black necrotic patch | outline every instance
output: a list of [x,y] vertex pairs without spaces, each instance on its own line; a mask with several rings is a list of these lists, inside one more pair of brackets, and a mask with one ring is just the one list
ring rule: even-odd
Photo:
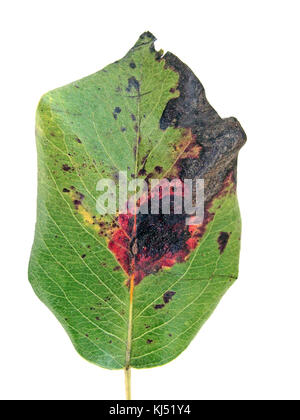
[[126,89],[127,92],[130,92],[132,89],[133,88],[137,91],[139,91],[140,86],[138,80],[133,76],[128,79],[128,85]]
[[69,165],[65,164],[63,164],[62,169],[65,171],[69,171],[71,168]]
[[137,248],[138,246],[137,254],[143,255],[145,258],[150,257],[156,261],[168,253],[173,255],[182,250],[186,250],[187,247],[186,242],[190,236],[186,222],[186,215],[183,211],[182,214],[174,214],[174,197],[170,196],[170,214],[162,214],[162,199],[159,200],[159,214],[151,214],[151,200],[148,201],[149,214],[137,214]]
[[118,115],[121,111],[121,108],[120,107],[116,107],[113,112],[113,116],[115,120],[117,119]]
[[165,304],[169,303],[169,302],[173,297],[176,293],[177,292],[171,291],[167,291],[163,296],[163,300]]
[[230,236],[228,232],[220,232],[219,236],[218,237],[217,241],[219,245],[219,248],[220,254],[223,253],[223,252],[226,247]]

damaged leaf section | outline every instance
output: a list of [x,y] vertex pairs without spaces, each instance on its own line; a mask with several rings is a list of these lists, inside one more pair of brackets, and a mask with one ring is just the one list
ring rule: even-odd
[[[115,254],[118,261],[128,276],[135,275],[135,284],[137,284],[146,276],[157,273],[164,268],[169,268],[177,263],[181,263],[187,260],[192,251],[197,247],[206,230],[207,225],[213,220],[215,213],[210,211],[215,201],[224,196],[235,193],[235,185],[232,172],[224,179],[222,188],[209,203],[206,204],[203,222],[199,225],[187,225],[186,222],[187,215],[184,211],[180,214],[174,214],[174,190],[170,195],[170,214],[163,214],[161,205],[163,197],[161,192],[159,197],[160,209],[159,214],[137,214],[136,219],[136,236],[134,233],[135,216],[131,214],[124,215],[120,215],[118,219],[118,223],[120,227],[116,229],[108,245],[110,250]],[[148,207],[151,211],[151,197],[149,194],[148,201]]]
[[[245,132],[234,117],[222,119],[207,101],[203,86],[189,68],[171,53],[154,50],[155,37],[146,31],[123,58],[87,77],[47,93],[42,97],[37,110],[36,129],[39,185],[36,229],[29,270],[30,281],[36,293],[58,318],[70,336],[78,352],[89,361],[110,369],[157,366],[166,363],[183,351],[237,275],[240,231],[240,219],[236,196],[236,171],[238,152],[246,140]],[[175,203],[178,197],[183,201],[190,191],[171,189],[169,215],[162,211],[166,190],[146,193],[135,202],[136,206],[147,206],[150,213],[104,214],[99,210],[99,180],[115,181],[115,196],[119,197],[119,172],[127,174],[127,183],[137,178],[143,179],[149,187],[152,179],[178,180],[183,187],[185,180],[204,179],[204,218],[202,224],[186,224],[188,214],[175,212]],[[151,213],[153,196],[158,204],[158,214]]]
[[[207,224],[213,220],[214,215],[209,210],[215,200],[224,194],[235,191],[237,154],[246,139],[245,133],[235,118],[221,119],[207,101],[203,87],[199,81],[187,66],[171,53],[155,59],[164,63],[164,69],[173,70],[178,76],[178,83],[171,88],[171,92],[179,91],[179,95],[169,100],[164,108],[158,122],[161,134],[166,135],[171,131],[174,136],[168,141],[170,162],[160,158],[158,153],[153,160],[153,149],[147,150],[142,158],[136,157],[140,163],[138,174],[149,184],[152,178],[180,179],[183,183],[185,179],[204,179],[205,197],[205,215],[202,225],[185,225],[186,213],[174,214],[171,201],[170,215],[162,214],[160,204],[160,215],[150,214],[146,215],[138,214],[136,218],[136,232],[133,232],[134,216],[130,215],[120,215],[118,221],[120,228],[114,234],[109,244],[109,249],[115,254],[118,261],[128,275],[135,274],[135,284],[139,283],[144,277],[187,260],[191,252],[198,246],[205,231]],[[135,79],[128,79],[127,92],[133,88],[139,91],[141,84]],[[143,125],[139,129],[139,142],[142,146],[145,140]],[[225,238],[221,238],[220,253],[226,248]],[[151,214],[150,199],[148,207]],[[138,150],[135,145],[134,153]]]
[[217,242],[218,240],[220,254],[222,254],[224,251],[227,245],[230,235],[228,232],[220,232],[219,236]]

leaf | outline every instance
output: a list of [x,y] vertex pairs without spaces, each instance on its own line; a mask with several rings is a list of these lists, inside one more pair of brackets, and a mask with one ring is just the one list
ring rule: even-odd
[[[48,93],[42,97],[37,110],[36,127],[38,158],[38,197],[36,230],[29,268],[29,279],[37,295],[52,311],[66,330],[78,352],[86,359],[100,366],[111,369],[152,367],[168,363],[183,351],[212,312],[223,295],[237,277],[240,239],[240,217],[236,195],[236,171],[237,155],[246,138],[241,127],[235,118],[221,119],[207,101],[201,84],[188,67],[172,54],[154,51],[154,36],[148,32],[143,34],[123,59],[90,76]],[[99,180],[107,178],[118,181],[120,171],[127,172],[128,181],[137,178],[145,179],[149,184],[151,179],[203,178],[205,185],[205,216],[202,225],[185,225],[186,215],[137,215],[135,222],[132,214],[102,215],[95,209],[99,193],[96,188]]]

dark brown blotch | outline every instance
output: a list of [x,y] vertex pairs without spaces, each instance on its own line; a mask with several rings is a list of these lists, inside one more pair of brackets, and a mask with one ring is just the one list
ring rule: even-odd
[[140,85],[139,84],[138,80],[133,76],[128,79],[128,85],[126,89],[127,92],[130,92],[133,87],[135,90],[139,92]]
[[65,171],[70,171],[71,169],[71,167],[69,165],[65,164],[63,164],[62,169]]
[[154,306],[154,309],[161,309],[166,305],[162,304],[158,304]]
[[230,235],[228,232],[220,232],[220,233],[218,237],[217,241],[219,245],[218,249],[219,249],[221,255],[223,253],[227,245]]
[[177,293],[173,291],[168,291],[166,292],[165,292],[163,296],[163,300],[165,304],[169,303],[170,300],[172,300],[173,296]]

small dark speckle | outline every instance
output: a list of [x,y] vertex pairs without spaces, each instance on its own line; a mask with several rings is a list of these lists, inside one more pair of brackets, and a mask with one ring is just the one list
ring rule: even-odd
[[52,132],[49,134],[53,137],[55,137],[55,134]]
[[112,342],[112,340],[110,340],[109,343],[110,345]]
[[86,256],[86,254],[82,254],[81,257],[81,258],[85,258]]
[[168,337],[172,337],[172,334],[171,333],[167,334],[170,336]]
[[80,139],[77,137],[75,139],[78,143],[82,143]]
[[153,169],[156,169],[154,170],[160,174],[161,172],[162,174],[163,168],[161,166],[157,166]]
[[173,297],[176,293],[177,292],[171,291],[167,291],[163,296],[163,300],[165,304],[169,303],[169,302]]
[[90,310],[95,310],[95,308],[94,307],[90,307]]
[[89,335],[87,334],[84,335],[87,337],[89,337]]
[[120,266],[115,266],[113,270],[113,271],[117,271],[120,270]]
[[161,309],[166,305],[162,304],[158,304],[154,306],[154,309]]
[[219,247],[220,254],[222,254],[227,245],[229,238],[230,234],[227,232],[220,232],[219,236],[218,237],[217,241],[219,245],[218,249]]
[[81,201],[79,200],[75,200],[77,199],[73,200],[73,203],[76,209],[78,209],[78,206],[81,205]]
[[119,107],[117,107],[114,109],[113,116],[115,120],[118,118],[118,114],[121,112],[121,108]]
[[132,69],[136,68],[136,64],[132,61],[132,63],[131,61],[129,65]]
[[132,121],[136,121],[136,118],[134,114],[131,114],[131,117]]
[[98,321],[101,319],[97,316],[95,319]]
[[68,171],[72,168],[66,164],[63,164],[62,168],[64,171]]
[[64,187],[62,191],[65,193],[69,193],[71,191],[69,189],[65,188]]
[[68,321],[68,318],[65,318],[65,321]]
[[146,330],[147,329],[150,328],[150,325],[145,325]]
[[150,344],[154,341],[152,339],[147,339],[147,344]]
[[73,85],[76,87],[74,88],[79,88],[79,86],[77,85]]
[[125,132],[126,130],[126,128],[125,127],[121,127],[121,132]]

